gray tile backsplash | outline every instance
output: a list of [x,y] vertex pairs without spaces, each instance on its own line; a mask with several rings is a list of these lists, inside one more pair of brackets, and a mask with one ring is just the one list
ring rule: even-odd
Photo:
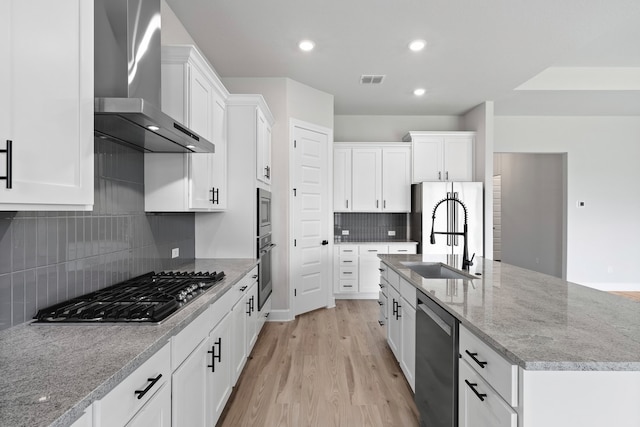
[[[0,330],[30,320],[39,309],[119,282],[155,270],[169,269],[195,257],[195,229],[193,213],[168,214],[149,214],[144,212],[144,158],[142,153],[125,146],[95,139],[95,195],[93,211],[49,212],[0,212]],[[171,260],[171,248],[179,247],[181,257]]]
[[[408,213],[334,213],[334,242],[359,242],[382,241],[404,241],[408,239]],[[348,230],[349,235],[343,235],[343,230]],[[395,232],[395,236],[389,236],[389,231]]]

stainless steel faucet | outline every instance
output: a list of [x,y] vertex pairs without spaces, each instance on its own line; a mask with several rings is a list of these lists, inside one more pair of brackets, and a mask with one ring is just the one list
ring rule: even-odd
[[[432,218],[432,225],[430,237],[430,243],[435,245],[435,234],[452,235],[458,235],[462,236],[464,241],[462,269],[468,270],[473,264],[474,253],[471,259],[468,258],[468,251],[467,220],[468,222],[467,211],[465,204],[457,198],[447,197],[438,202],[433,209]],[[449,201],[458,203],[462,206],[464,213],[464,221],[463,232],[452,231],[438,232],[434,232],[434,226],[437,208],[444,202],[448,202]]]

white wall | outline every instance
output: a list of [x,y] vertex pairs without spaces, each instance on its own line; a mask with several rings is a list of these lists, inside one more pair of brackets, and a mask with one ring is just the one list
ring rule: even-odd
[[488,101],[480,104],[465,114],[462,118],[462,123],[465,130],[477,132],[474,145],[474,181],[484,182],[484,252],[483,256],[488,259],[493,259],[493,170],[494,124],[494,105],[492,101]]
[[196,43],[177,17],[165,0],[162,0],[161,5],[162,26],[161,33],[161,45],[174,44],[185,44],[196,45]]
[[[520,117],[503,116],[495,118],[495,152],[567,153],[567,280],[607,290],[640,290],[640,281],[637,268],[640,257],[640,117]],[[585,201],[585,207],[577,208],[577,201]]]
[[372,142],[385,142],[400,141],[410,131],[452,131],[463,130],[461,118],[457,116],[399,116],[377,115],[336,115],[334,119],[334,141],[349,142],[357,142],[361,141]]

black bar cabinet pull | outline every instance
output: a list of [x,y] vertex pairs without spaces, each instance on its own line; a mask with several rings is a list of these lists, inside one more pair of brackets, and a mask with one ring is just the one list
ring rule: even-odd
[[144,390],[135,390],[134,394],[138,395],[137,396],[137,399],[141,399],[160,379],[162,376],[162,374],[157,374],[159,375],[155,378],[148,378],[149,384]]
[[[221,337],[217,339],[217,341],[211,346],[211,350],[207,352],[212,355],[212,364],[206,366],[212,368],[211,372],[215,372],[215,364],[216,360],[221,363]],[[216,354],[215,350],[216,344],[218,347],[218,354]]]
[[[393,307],[392,311],[392,315],[397,316],[397,303],[395,299],[393,299],[393,302],[392,307]],[[396,318],[397,320],[397,317]]]
[[251,303],[250,299],[246,302],[247,306],[247,309],[246,314],[250,316],[251,316]]
[[486,400],[483,398],[487,397],[487,394],[481,393],[478,392],[476,388],[478,384],[476,383],[471,383],[467,380],[465,378],[465,382],[478,398],[482,401]]
[[475,352],[473,353],[472,353],[467,350],[464,351],[482,368],[483,368],[489,363],[485,361],[480,361],[476,356],[479,354]]
[[215,204],[219,204],[219,188],[215,188],[215,186],[212,191],[212,203]]
[[0,153],[6,153],[6,175],[1,177],[0,176],[0,180],[5,180],[7,189],[12,189],[12,140],[6,140],[6,149],[0,149]]
[[244,287],[243,285],[240,289],[241,292],[244,292],[247,288],[246,284]]
[[402,317],[400,310],[398,310],[402,307],[399,303],[396,303],[396,320],[397,320],[401,317]]

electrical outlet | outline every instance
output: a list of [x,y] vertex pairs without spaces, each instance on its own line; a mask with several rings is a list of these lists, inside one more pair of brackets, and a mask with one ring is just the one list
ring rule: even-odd
[[179,257],[179,248],[173,248],[171,252],[171,255],[172,259],[175,258]]
[[341,232],[343,236],[349,235],[349,230],[342,230]]
[[396,234],[395,230],[388,230],[388,236],[395,236]]

